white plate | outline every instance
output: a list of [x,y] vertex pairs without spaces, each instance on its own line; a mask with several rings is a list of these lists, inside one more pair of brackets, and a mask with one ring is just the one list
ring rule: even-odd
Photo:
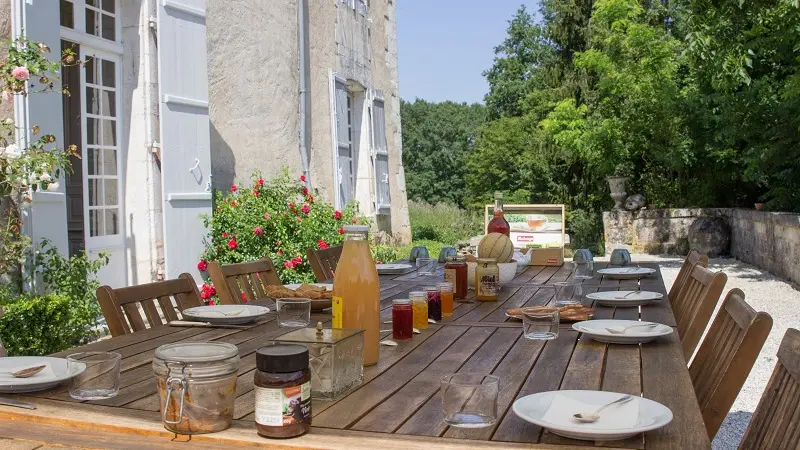
[[[319,287],[324,287],[328,291],[332,291],[333,289],[333,284],[331,283],[304,283],[306,284]],[[288,284],[283,286],[288,289],[295,290],[301,286],[301,284]]]
[[15,378],[7,374],[0,374],[0,393],[21,393],[41,391],[51,388],[81,373],[85,370],[85,365],[82,364],[76,372],[72,374],[69,373],[67,360],[62,358],[27,356],[21,356],[17,357],[8,357],[0,358],[0,371],[4,372],[11,369],[24,368],[38,365],[47,364],[51,370],[45,369],[37,374],[29,378]]
[[204,306],[188,308],[183,311],[183,316],[188,320],[193,320],[212,323],[210,324],[239,324],[252,322],[258,320],[271,310],[266,307],[254,305],[215,305],[213,306]]
[[655,328],[637,327],[625,330],[624,334],[615,334],[610,332],[605,328],[620,329],[635,325],[641,325],[653,323],[653,322],[626,320],[592,320],[574,323],[572,328],[577,331],[581,332],[593,339],[600,342],[619,344],[640,344],[649,342],[659,337],[671,334],[673,332],[673,328],[659,323]]
[[[524,420],[547,429],[552,433],[566,437],[583,440],[596,440],[600,441],[625,439],[643,432],[659,428],[664,426],[671,422],[673,415],[670,409],[659,403],[645,398],[637,397],[632,401],[638,402],[638,415],[635,426],[628,428],[605,429],[599,426],[599,422],[593,423],[579,423],[568,420],[563,423],[553,423],[543,419],[554,398],[558,394],[586,403],[589,412],[620,398],[623,394],[610,392],[596,391],[565,390],[544,392],[525,396],[515,401],[512,407],[515,414]],[[607,414],[611,411],[607,409],[600,415]]]
[[599,273],[612,279],[639,279],[653,274],[657,271],[655,269],[647,268],[628,267],[626,268],[613,268],[601,269],[597,271]]
[[376,268],[379,274],[399,274],[403,273],[408,270],[415,268],[408,264],[377,264]]
[[656,300],[663,298],[663,294],[655,292],[645,291],[604,291],[587,294],[586,298],[592,299],[603,305],[618,307],[624,307],[644,305]]

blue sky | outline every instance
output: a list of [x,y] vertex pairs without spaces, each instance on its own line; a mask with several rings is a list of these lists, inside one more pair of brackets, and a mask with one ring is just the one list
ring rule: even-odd
[[494,57],[493,48],[503,41],[508,23],[520,5],[524,4],[532,14],[538,10],[537,0],[396,0],[400,89],[400,97],[413,102],[416,97],[431,101],[481,102],[489,87],[481,72],[490,68]]

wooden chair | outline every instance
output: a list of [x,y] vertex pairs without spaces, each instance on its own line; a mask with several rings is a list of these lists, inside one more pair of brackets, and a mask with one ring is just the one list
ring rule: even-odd
[[695,264],[679,293],[672,303],[672,307],[686,360],[689,360],[697,347],[705,329],[708,324],[726,283],[728,276],[721,272],[713,272],[699,265]]
[[[111,335],[114,337],[146,329],[163,325],[174,320],[179,320],[178,312],[190,307],[203,305],[194,278],[189,273],[183,273],[177,279],[115,289],[108,286],[100,286],[96,292],[99,303]],[[145,317],[141,317],[143,310]]]
[[697,265],[707,268],[709,259],[707,255],[700,254],[698,250],[694,248],[692,248],[687,255],[674,282],[671,287],[668,296],[669,301],[673,302],[679,293],[681,288],[685,283],[694,266]]
[[240,304],[244,302],[266,297],[265,285],[283,285],[270,258],[264,258],[253,262],[224,265],[224,266],[215,261],[209,263],[208,270],[217,292],[218,296],[222,304]]
[[739,393],[751,370],[770,332],[773,322],[771,316],[764,312],[757,312],[744,301],[745,295],[740,289],[734,288],[727,295],[696,355],[689,368],[691,378],[709,437],[713,439]]
[[330,247],[326,249],[307,249],[307,257],[312,267],[316,280],[319,282],[327,281],[333,279],[335,270],[342,253],[343,245],[334,247]]
[[778,361],[769,382],[751,419],[738,449],[748,450],[800,449],[800,331],[789,328],[785,335],[777,353]]

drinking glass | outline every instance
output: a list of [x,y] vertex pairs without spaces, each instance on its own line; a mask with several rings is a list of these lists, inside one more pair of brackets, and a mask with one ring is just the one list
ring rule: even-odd
[[306,327],[310,322],[311,299],[287,298],[279,298],[276,302],[278,320],[280,325],[286,327]]
[[552,340],[557,338],[559,333],[559,309],[550,307],[529,307],[521,309],[524,338],[532,340]]
[[480,428],[493,425],[497,419],[497,399],[499,388],[499,378],[493,375],[468,373],[444,375],[441,379],[441,392],[444,421],[449,426],[465,428]]
[[67,359],[69,374],[74,375],[69,381],[69,393],[72,398],[79,400],[100,400],[112,398],[118,394],[120,377],[121,355],[115,352],[84,352],[67,355]]
[[581,285],[578,281],[572,281],[554,282],[555,294],[555,304],[559,306],[563,306],[576,304],[580,304],[582,292]]
[[590,260],[586,261],[574,261],[573,263],[575,271],[575,279],[584,280],[593,278],[593,261]]
[[435,273],[437,262],[434,258],[417,258],[416,264],[418,275],[423,276],[430,276],[435,275]]

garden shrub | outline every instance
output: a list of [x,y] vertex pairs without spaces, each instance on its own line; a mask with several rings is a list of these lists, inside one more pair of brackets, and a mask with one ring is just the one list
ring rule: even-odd
[[[204,217],[204,222],[210,232],[205,241],[205,250],[198,265],[199,271],[204,272],[209,261],[217,261],[222,264],[238,263],[252,261],[267,257],[271,259],[283,283],[315,282],[315,278],[306,257],[306,249],[311,248],[324,248],[341,244],[344,238],[342,229],[345,225],[358,223],[363,224],[368,222],[356,217],[357,204],[352,203],[342,210],[337,210],[330,204],[320,200],[306,188],[303,176],[294,180],[285,169],[282,174],[272,180],[266,180],[256,171],[252,176],[252,185],[233,185],[229,192],[217,192],[215,196],[215,207],[213,215]],[[211,282],[207,280],[207,286],[201,293],[204,299],[210,299],[214,293]]]
[[55,294],[36,296],[25,294],[21,296],[11,295],[6,291],[0,293],[0,305],[4,313],[0,320],[0,338],[9,355],[41,356],[71,348],[85,337],[86,329],[85,324],[73,320],[71,300],[66,296]]
[[570,233],[570,246],[572,250],[577,249],[586,248],[596,255],[600,255],[604,254],[604,247],[602,243],[602,222],[597,213],[579,209],[568,212],[567,223]]
[[373,259],[374,259],[376,263],[391,263],[399,259],[398,256],[397,249],[393,247],[382,245],[373,245],[371,247]]
[[440,242],[450,246],[454,245],[459,241],[466,240],[482,232],[483,221],[479,215],[462,209],[455,205],[443,203],[432,205],[422,202],[409,201],[409,212],[413,241],[423,240]]

